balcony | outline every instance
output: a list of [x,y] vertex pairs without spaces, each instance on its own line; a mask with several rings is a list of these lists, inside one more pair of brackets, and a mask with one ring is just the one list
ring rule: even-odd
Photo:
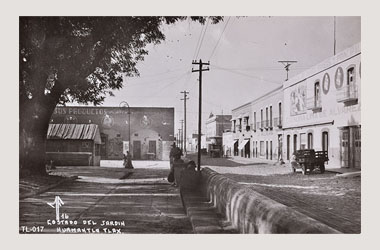
[[341,89],[337,90],[337,95],[336,93],[337,101],[337,102],[341,102],[345,103],[348,102],[357,101],[358,99],[358,88],[356,84],[351,84],[349,85],[343,86]]
[[306,103],[307,109],[312,110],[314,112],[318,112],[322,110],[321,98],[320,100],[320,98],[310,97],[311,98],[307,98]]
[[282,117],[278,117],[274,118],[273,122],[275,127],[282,128]]

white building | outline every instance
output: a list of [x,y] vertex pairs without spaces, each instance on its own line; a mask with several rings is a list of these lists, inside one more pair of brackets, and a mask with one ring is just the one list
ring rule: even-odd
[[328,151],[329,161],[326,168],[345,167],[361,168],[361,52],[360,43],[326,60],[283,83],[282,86],[254,100],[232,110],[232,131],[223,135],[224,153],[239,157],[258,158],[276,161],[289,161],[292,154],[298,149],[311,149]]

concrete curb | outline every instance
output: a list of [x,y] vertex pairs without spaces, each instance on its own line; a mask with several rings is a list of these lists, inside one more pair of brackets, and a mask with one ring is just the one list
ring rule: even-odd
[[48,191],[62,184],[63,183],[73,181],[79,178],[77,177],[79,176],[71,176],[64,179],[56,183],[40,189],[41,190],[36,191],[32,191],[29,193],[22,195],[19,196],[19,198],[20,200],[32,197]]
[[306,233],[325,234],[342,233],[334,229],[293,209],[270,199],[269,198],[254,191],[239,183],[208,168],[204,168],[202,172],[200,184],[200,189],[203,195],[209,199],[216,208],[219,213],[225,215],[226,219],[231,222],[233,227],[238,229],[240,233],[275,233],[302,234]]

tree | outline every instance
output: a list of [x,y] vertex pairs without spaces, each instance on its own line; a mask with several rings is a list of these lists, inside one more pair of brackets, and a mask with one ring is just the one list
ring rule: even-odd
[[[20,174],[26,174],[45,175],[45,152],[46,136],[50,118],[57,104],[63,104],[70,102],[101,104],[107,95],[113,95],[112,90],[123,88],[122,75],[133,76],[138,76],[137,62],[142,61],[148,52],[145,48],[148,43],[158,44],[166,38],[159,28],[164,24],[172,24],[188,17],[20,17],[19,22],[20,41],[19,48],[19,106],[20,110],[19,143],[19,158]],[[194,21],[204,24],[206,17],[189,17]],[[213,24],[220,21],[223,17],[209,17]]]

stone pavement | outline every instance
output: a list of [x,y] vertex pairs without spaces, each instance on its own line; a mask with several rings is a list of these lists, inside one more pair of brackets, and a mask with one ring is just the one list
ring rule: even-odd
[[[59,173],[78,176],[77,180],[66,182],[38,195],[19,200],[19,233],[26,233],[193,233],[190,222],[183,209],[178,188],[173,187],[165,180],[169,170],[169,164],[164,164],[162,168],[138,168],[131,170],[120,168],[82,167],[58,167],[55,171]],[[53,201],[62,202],[58,212],[60,217],[59,222],[56,218],[57,208]]]

